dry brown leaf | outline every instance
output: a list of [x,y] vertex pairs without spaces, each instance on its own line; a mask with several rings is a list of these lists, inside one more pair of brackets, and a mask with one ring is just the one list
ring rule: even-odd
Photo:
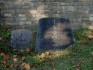
[[6,64],[6,68],[11,68],[13,66],[10,64]]
[[90,39],[93,39],[93,35],[89,34],[91,35],[88,35],[89,40]]
[[0,53],[0,55],[4,56],[5,54],[4,53]]
[[27,63],[23,63],[20,65],[24,68],[22,69],[29,70],[30,70],[30,65]]
[[22,61],[23,61],[27,58],[25,56],[22,56]]
[[26,52],[30,52],[30,48],[28,48],[27,47]]
[[1,64],[6,64],[6,61],[1,61]]
[[48,56],[49,54],[50,56],[50,52],[48,51],[44,53]]
[[78,68],[76,68],[76,70],[81,70]]
[[9,59],[9,55],[3,55],[4,61],[7,61]]
[[40,59],[41,57],[42,59],[46,57],[46,55],[47,54],[43,53],[40,55]]
[[84,45],[88,45],[88,41],[83,41],[82,44]]

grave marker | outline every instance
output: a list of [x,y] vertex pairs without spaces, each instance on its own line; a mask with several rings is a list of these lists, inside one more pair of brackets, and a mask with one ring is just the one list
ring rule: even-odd
[[11,31],[11,47],[14,49],[25,49],[29,47],[31,43],[31,31],[29,30],[21,29],[17,29],[19,30],[15,30]]
[[51,50],[60,49],[64,49],[68,47],[74,43],[72,30],[70,24],[69,20],[68,19],[60,18],[43,18],[39,20],[38,30],[37,34],[36,45],[36,51],[42,51]]

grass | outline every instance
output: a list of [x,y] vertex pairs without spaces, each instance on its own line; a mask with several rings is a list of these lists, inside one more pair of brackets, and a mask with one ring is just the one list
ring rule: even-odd
[[[70,47],[62,51],[63,50],[51,51],[51,54],[46,54],[46,52],[40,53],[38,53],[34,51],[35,45],[35,40],[36,40],[34,36],[36,35],[36,30],[33,30],[33,40],[34,40],[31,46],[31,48],[30,52],[22,51],[20,50],[13,52],[11,48],[10,47],[10,30],[2,29],[0,29],[0,37],[1,37],[5,40],[2,42],[0,42],[0,49],[4,54],[8,54],[10,56],[8,60],[6,62],[3,58],[1,54],[0,57],[0,61],[1,65],[0,66],[0,70],[21,70],[23,69],[22,64],[22,63],[26,63],[29,64],[30,68],[30,70],[93,70],[93,39],[90,40],[90,39],[86,36],[92,32],[92,31],[88,29],[77,30],[73,31],[75,39],[75,43]],[[15,58],[19,59],[15,62],[13,61],[15,55],[18,55]],[[22,58],[24,55],[25,59],[23,61]]]

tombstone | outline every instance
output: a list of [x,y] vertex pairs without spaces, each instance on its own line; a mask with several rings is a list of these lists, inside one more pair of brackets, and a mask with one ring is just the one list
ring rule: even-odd
[[11,47],[14,49],[25,49],[30,47],[31,41],[31,31],[29,30],[21,29],[17,29],[19,30],[15,30],[11,31]]
[[64,18],[43,18],[39,20],[39,23],[37,31],[36,46],[35,50],[38,51],[42,51],[53,50],[60,49],[58,50],[63,49],[64,49],[70,46],[74,43],[74,40],[72,31],[69,20]]

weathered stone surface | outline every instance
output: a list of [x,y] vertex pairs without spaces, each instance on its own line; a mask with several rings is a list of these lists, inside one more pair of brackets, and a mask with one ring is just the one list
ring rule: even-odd
[[36,50],[39,51],[53,50],[56,49],[63,49],[68,47],[72,44],[74,43],[72,30],[71,29],[70,25],[69,20],[62,18],[42,18],[44,19],[40,19],[39,22],[38,28],[37,31],[38,29],[36,44]]
[[93,14],[90,14],[90,16],[89,20],[92,21],[93,21]]
[[[38,21],[40,18],[51,17],[55,17],[59,18],[57,17],[63,18],[61,17],[66,18],[68,18],[72,24],[79,23],[77,24],[81,24],[85,22],[86,21],[93,21],[93,17],[90,16],[90,14],[93,14],[92,11],[93,13],[93,0],[1,0],[0,3],[0,8],[2,9],[1,11],[2,13],[0,14],[4,13],[8,13],[10,14],[5,14],[5,16],[6,18],[9,17],[13,17],[9,19],[6,19],[4,18],[5,21],[7,21],[3,23],[7,24],[8,21],[15,25],[15,24],[20,25],[25,25],[19,22],[23,22],[25,23],[26,21],[29,22],[27,21],[31,22],[26,25],[36,25]],[[29,24],[33,21],[37,21],[35,22],[31,24]],[[81,19],[82,17],[82,20],[76,20],[79,18]],[[32,17],[31,18],[31,19],[28,18]],[[23,14],[25,15],[22,15]],[[14,18],[15,17],[17,18]]]
[[20,30],[15,30],[11,31],[11,47],[14,49],[24,49],[28,48],[31,44],[31,31],[30,30],[20,29],[22,30],[18,29]]

